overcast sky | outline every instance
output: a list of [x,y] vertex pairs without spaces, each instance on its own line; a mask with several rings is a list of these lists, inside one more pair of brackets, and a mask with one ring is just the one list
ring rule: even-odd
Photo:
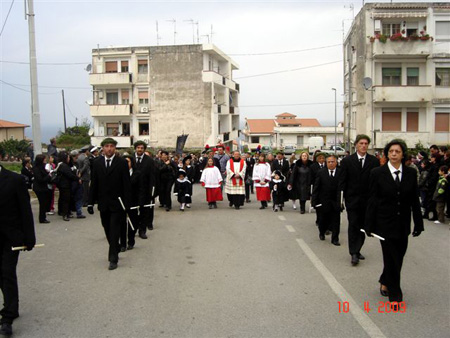
[[[317,118],[324,126],[334,123],[334,93],[331,88],[337,88],[338,120],[342,120],[342,109],[343,73],[342,54],[343,24],[347,32],[353,18],[360,10],[363,1],[149,1],[63,0],[53,1],[35,0],[37,61],[44,64],[38,66],[39,94],[43,142],[47,141],[63,127],[61,89],[65,90],[67,120],[68,126],[75,125],[75,119],[90,118],[87,102],[92,96],[86,67],[91,61],[92,48],[114,46],[141,46],[156,45],[156,20],[159,24],[160,45],[172,45],[174,41],[174,24],[168,20],[175,19],[177,32],[176,44],[191,44],[193,40],[192,25],[185,21],[192,19],[199,22],[200,35],[209,35],[213,24],[212,42],[239,64],[240,69],[234,72],[234,78],[240,85],[241,122],[246,118],[270,118],[282,112],[290,112],[302,118]],[[1,76],[0,119],[29,124],[31,120],[29,74],[28,23],[24,18],[24,1],[15,0],[0,39],[1,54],[0,58]],[[13,0],[0,0],[1,23],[3,27]],[[254,77],[254,75],[304,68],[306,69]],[[200,43],[208,43],[208,37],[201,37]],[[69,65],[52,65],[47,63],[72,63]],[[252,54],[287,52],[279,54],[257,55]],[[31,136],[31,128],[27,128],[27,135]]]

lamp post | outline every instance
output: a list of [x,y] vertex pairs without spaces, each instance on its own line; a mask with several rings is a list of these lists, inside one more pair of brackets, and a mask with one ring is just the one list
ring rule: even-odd
[[337,92],[336,88],[332,88],[333,92],[334,90],[335,98],[335,135],[334,150],[335,156],[337,152],[337,147],[336,149],[337,143]]

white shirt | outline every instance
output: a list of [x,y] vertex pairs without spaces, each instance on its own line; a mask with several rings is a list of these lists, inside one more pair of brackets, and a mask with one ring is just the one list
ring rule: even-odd
[[215,166],[211,167],[205,167],[202,173],[201,177],[200,182],[205,183],[205,188],[216,188],[220,187],[220,182],[224,181],[223,180],[222,176],[219,169]]
[[402,180],[402,176],[403,170],[402,165],[400,165],[399,169],[396,169],[388,160],[388,165],[389,169],[391,172],[392,178],[393,176],[394,181],[396,180],[397,174],[394,173],[398,170],[401,172],[398,174],[400,182]]
[[357,154],[358,160],[359,161],[361,162],[360,160],[362,159],[362,167],[364,166],[366,157],[367,154],[363,155],[365,156],[360,156],[358,152]]
[[108,165],[108,164],[107,160],[110,160],[109,165],[110,167],[112,164],[112,162],[115,156],[115,153],[112,157],[108,158],[105,156],[105,166],[107,169]]
[[140,158],[141,160],[141,164],[144,156],[145,155],[139,156],[137,156],[136,154],[135,159],[137,164]]
[[[333,176],[333,178],[336,174],[336,169],[332,170],[328,170],[329,172],[329,176]],[[332,173],[334,174],[331,174]]]

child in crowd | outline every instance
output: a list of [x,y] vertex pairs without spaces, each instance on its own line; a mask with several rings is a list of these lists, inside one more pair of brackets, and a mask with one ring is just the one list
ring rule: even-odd
[[209,209],[217,208],[217,201],[222,201],[223,199],[222,193],[221,186],[223,179],[219,169],[215,166],[213,158],[209,158],[206,166],[203,170],[200,180],[202,186],[206,188],[206,198],[208,203]]
[[436,202],[436,210],[438,215],[438,219],[434,223],[436,224],[445,223],[445,206],[447,197],[448,183],[446,178],[449,168],[445,165],[440,167],[438,172],[439,174],[439,179],[432,199]]
[[192,203],[191,197],[192,195],[192,184],[187,178],[186,172],[182,169],[180,169],[177,174],[178,178],[175,182],[174,193],[177,197],[177,199],[180,204],[180,211],[184,211],[186,205]]
[[252,180],[253,180],[256,191],[257,200],[261,202],[261,206],[260,209],[265,209],[268,205],[268,201],[270,201],[270,191],[269,184],[271,180],[271,169],[269,164],[265,160],[265,156],[262,152],[259,156],[258,163],[254,167]]
[[273,209],[274,212],[283,211],[284,203],[288,198],[287,199],[286,188],[286,184],[284,180],[282,173],[278,170],[277,169],[274,173],[273,178],[270,183],[270,190],[272,191]]

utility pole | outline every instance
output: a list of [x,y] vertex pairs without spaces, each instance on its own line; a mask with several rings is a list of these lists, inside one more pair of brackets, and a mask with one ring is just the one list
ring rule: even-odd
[[336,145],[337,147],[337,90],[336,88],[332,88],[333,92],[334,90],[335,102],[335,134],[334,151],[335,156],[337,152]]
[[352,89],[352,80],[353,74],[352,69],[353,55],[353,51],[351,43],[352,43],[351,34],[349,37],[349,43],[347,47],[347,53],[349,69],[348,75],[349,74],[348,96],[349,100],[348,105],[348,111],[347,132],[347,140],[348,148],[347,150],[351,152],[351,142],[350,144],[351,136],[350,138],[351,131],[352,109],[353,94]]
[[67,132],[66,119],[65,103],[64,90],[62,90],[62,97],[63,109],[64,125],[64,130],[65,134]]
[[28,19],[29,37],[30,70],[31,92],[31,102],[32,118],[31,122],[32,126],[32,134],[34,151],[35,155],[43,153],[42,152],[41,129],[40,122],[39,101],[38,96],[38,88],[37,65],[36,51],[35,32],[35,21],[34,23],[35,16],[34,11],[33,0],[28,0],[28,13],[26,10],[26,19]]

